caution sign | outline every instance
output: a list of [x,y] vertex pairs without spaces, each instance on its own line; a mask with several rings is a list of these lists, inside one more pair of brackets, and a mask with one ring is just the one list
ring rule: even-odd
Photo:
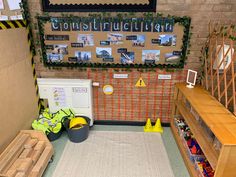
[[146,87],[146,85],[142,78],[140,77],[135,86],[136,87]]

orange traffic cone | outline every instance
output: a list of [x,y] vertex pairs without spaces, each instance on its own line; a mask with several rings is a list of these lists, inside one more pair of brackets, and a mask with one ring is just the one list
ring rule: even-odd
[[153,127],[152,126],[150,118],[148,118],[145,126],[144,127],[144,132],[152,132]]
[[163,127],[162,129],[160,118],[158,118],[156,122],[154,128],[153,126],[152,132],[158,132],[163,133]]

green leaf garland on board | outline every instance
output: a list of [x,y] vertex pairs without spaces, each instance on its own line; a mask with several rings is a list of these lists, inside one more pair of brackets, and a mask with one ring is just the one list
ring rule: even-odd
[[30,48],[32,52],[32,53],[34,57],[36,53],[34,43],[32,29],[32,24],[30,20],[30,16],[28,4],[26,0],[22,0],[20,4],[22,15],[24,20],[26,20],[27,27],[29,28],[29,39],[31,42],[31,48]]
[[[53,67],[65,67],[76,68],[80,67],[84,68],[88,67],[95,68],[113,68],[114,70],[117,68],[129,68],[127,69],[136,68],[150,68],[171,69],[181,69],[184,67],[188,52],[188,48],[190,45],[190,39],[191,35],[190,30],[191,18],[186,16],[183,17],[173,16],[168,15],[167,17],[173,19],[174,23],[178,23],[184,27],[184,33],[182,41],[183,43],[181,50],[182,50],[182,54],[179,63],[175,64],[130,64],[108,63],[80,63],[58,62],[48,62],[47,59],[45,46],[44,41],[44,24],[52,19],[47,15],[43,16],[37,16],[38,22],[39,32],[42,54],[43,62],[45,66],[50,68]],[[82,20],[86,18],[101,18],[101,20],[104,18],[111,17],[105,13],[101,14],[91,14],[87,15],[90,17],[79,17],[71,15],[61,15],[62,17],[66,17],[68,21],[72,21],[76,18],[80,18]],[[148,20],[153,20],[154,18],[163,17],[163,15],[159,13],[155,14],[151,13],[144,13],[143,15],[143,19]],[[135,17],[135,13],[125,14],[119,13],[115,16],[118,17],[121,21],[124,17],[129,18],[133,18]],[[155,69],[151,70],[149,71],[155,71],[153,70]]]

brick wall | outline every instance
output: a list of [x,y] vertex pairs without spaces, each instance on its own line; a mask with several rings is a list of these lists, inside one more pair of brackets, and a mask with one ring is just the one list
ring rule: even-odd
[[[73,70],[64,68],[57,70],[44,67],[40,60],[38,55],[35,57],[36,69],[38,77],[77,78],[89,78],[100,83],[100,87],[94,87],[93,93],[94,99],[94,117],[98,120],[115,120],[138,121],[145,121],[147,117],[151,117],[154,121],[159,116],[163,122],[169,122],[170,118],[173,90],[174,83],[185,81],[186,69],[190,68],[199,71],[201,67],[201,62],[198,60],[201,55],[200,51],[208,35],[208,24],[210,21],[228,24],[236,24],[236,0],[157,0],[157,12],[162,13],[165,15],[190,16],[192,19],[192,23],[193,29],[191,30],[192,34],[190,52],[185,68],[183,70],[172,72],[171,73],[157,68],[155,72],[140,72],[134,69],[130,72],[119,72],[129,74],[128,79],[113,79],[113,74],[118,72],[112,69],[106,70],[107,71],[89,69],[82,71],[79,69],[73,69]],[[28,0],[33,23],[37,23],[35,18],[36,14],[42,14],[40,0]],[[114,88],[114,94],[109,96],[105,96],[102,91],[102,86],[105,84],[112,84]],[[147,86],[146,88],[135,88],[134,86],[140,76],[143,78]],[[158,74],[163,74],[163,73],[172,75],[172,80],[158,80],[157,78]],[[74,15],[87,15],[84,13],[74,13]],[[37,30],[34,30],[34,36],[36,36]],[[53,12],[49,15],[55,15]],[[60,15],[62,13],[58,13],[56,16]]]

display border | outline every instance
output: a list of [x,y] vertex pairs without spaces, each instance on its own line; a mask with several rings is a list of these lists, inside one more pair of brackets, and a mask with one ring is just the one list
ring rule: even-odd
[[[191,18],[186,16],[182,17],[170,16],[168,16],[168,18],[172,18],[174,19],[174,23],[178,23],[184,27],[184,31],[183,40],[182,38],[183,43],[181,52],[182,52],[181,58],[179,62],[175,64],[166,63],[164,64],[130,64],[110,63],[79,63],[59,62],[48,62],[47,59],[46,50],[44,40],[44,25],[47,21],[48,23],[52,17],[44,16],[38,16],[37,18],[38,20],[39,32],[42,56],[42,60],[45,66],[50,67],[84,67],[105,68],[165,68],[176,69],[180,68],[180,69],[184,68],[184,65],[187,58],[187,54],[189,53],[188,48],[190,41],[190,30]],[[74,16],[70,18],[75,18]]]
[[132,5],[134,4],[97,4],[50,4],[50,0],[42,0],[43,10],[45,12],[156,12],[156,0],[149,0],[149,4],[145,5],[136,4]]

